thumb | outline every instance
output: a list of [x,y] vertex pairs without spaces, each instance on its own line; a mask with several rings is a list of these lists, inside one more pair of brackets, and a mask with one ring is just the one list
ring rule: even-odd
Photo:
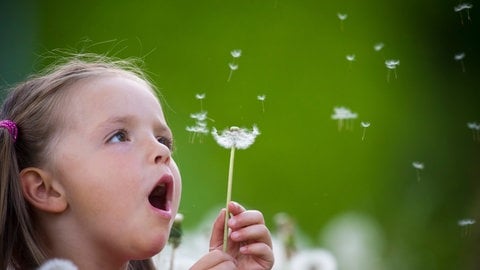
[[222,247],[223,243],[224,231],[224,226],[226,210],[222,209],[214,222],[211,236],[210,241],[210,251],[217,249]]

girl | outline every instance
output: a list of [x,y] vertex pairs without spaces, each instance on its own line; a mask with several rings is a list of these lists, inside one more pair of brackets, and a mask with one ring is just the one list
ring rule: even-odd
[[[13,88],[5,101],[0,114],[0,152],[1,158],[0,181],[0,269],[33,269],[51,258],[66,258],[82,269],[154,269],[149,258],[161,251],[168,239],[170,229],[178,209],[181,191],[181,179],[179,171],[172,157],[172,133],[167,124],[153,86],[139,70],[124,61],[114,61],[99,57],[86,61],[78,57],[52,68],[42,75],[33,77]],[[270,234],[259,211],[246,211],[240,204],[232,203],[228,206],[232,216],[229,222],[230,233],[228,252],[222,252],[223,224],[225,210],[221,211],[213,226],[209,252],[192,266],[191,270],[212,269],[271,269],[274,261]]]

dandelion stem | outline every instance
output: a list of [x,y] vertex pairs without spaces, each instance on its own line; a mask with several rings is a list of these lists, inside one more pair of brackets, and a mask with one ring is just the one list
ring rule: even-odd
[[174,247],[173,246],[171,255],[170,259],[170,263],[169,270],[174,270],[174,265],[175,255],[176,247]]
[[228,225],[229,213],[228,206],[231,200],[232,186],[233,178],[234,158],[235,150],[235,146],[231,146],[230,159],[229,165],[228,180],[227,195],[226,204],[226,211],[225,215],[224,232],[223,247],[223,251],[225,252],[227,251],[228,233]]

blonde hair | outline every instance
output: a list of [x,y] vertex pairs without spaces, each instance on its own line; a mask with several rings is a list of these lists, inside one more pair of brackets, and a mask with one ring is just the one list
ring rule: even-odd
[[[0,112],[0,120],[8,119],[16,123],[18,130],[18,137],[15,142],[6,129],[0,127],[0,239],[0,269],[6,269],[10,267],[14,269],[27,269],[36,268],[48,258],[37,233],[31,207],[24,199],[19,179],[19,172],[26,167],[40,167],[48,162],[47,157],[54,140],[62,126],[62,109],[70,86],[82,79],[111,74],[119,74],[141,80],[148,84],[152,90],[156,90],[146,76],[133,61],[113,59],[103,56],[88,54],[84,54],[62,59],[63,62],[52,65],[39,75],[31,76],[25,81],[12,88],[4,102]],[[154,269],[151,260],[131,261],[128,269]]]

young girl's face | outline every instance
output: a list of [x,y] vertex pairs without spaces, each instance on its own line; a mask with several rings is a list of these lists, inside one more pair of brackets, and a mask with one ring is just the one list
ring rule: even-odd
[[63,117],[65,128],[61,128],[53,148],[52,174],[61,184],[68,202],[68,209],[64,212],[65,232],[69,234],[68,238],[79,252],[91,252],[104,258],[141,259],[154,255],[162,249],[168,240],[170,228],[178,209],[181,190],[181,180],[179,171],[171,155],[172,134],[167,124],[158,100],[149,87],[142,81],[114,74],[93,79],[85,79],[75,84],[69,91],[69,95]]

